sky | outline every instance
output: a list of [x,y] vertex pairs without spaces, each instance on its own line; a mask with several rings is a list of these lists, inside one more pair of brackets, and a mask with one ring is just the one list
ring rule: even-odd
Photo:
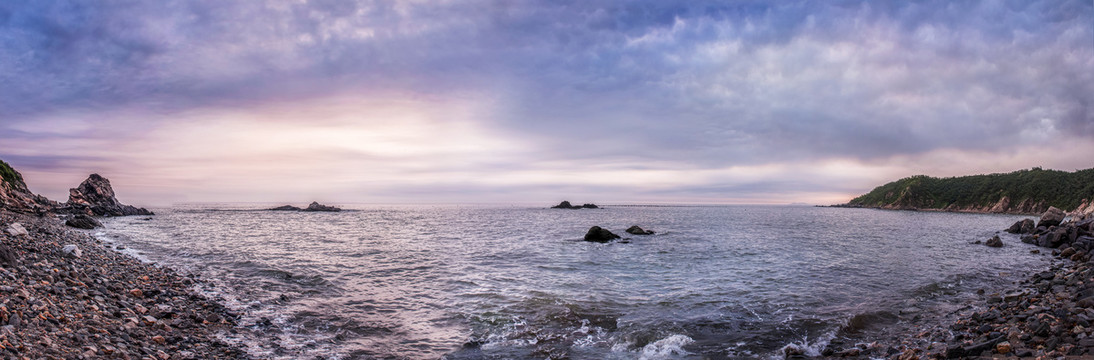
[[22,172],[31,190],[59,201],[92,171],[111,179],[121,202],[150,206],[186,202],[473,203],[730,203],[842,203],[886,182],[913,175],[951,176],[1011,171],[1038,166],[1069,171],[1094,167],[1094,3],[1090,1],[475,1],[224,0],[98,1],[0,1],[0,158]]

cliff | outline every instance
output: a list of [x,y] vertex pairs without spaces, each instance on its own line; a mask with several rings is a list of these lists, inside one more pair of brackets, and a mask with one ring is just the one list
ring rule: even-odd
[[58,204],[40,195],[34,194],[29,191],[20,173],[15,170],[8,164],[0,159],[0,207],[14,212],[40,214],[50,211],[58,206]]
[[1064,209],[1072,214],[1094,214],[1094,168],[1072,172],[1034,168],[1009,173],[940,178],[918,175],[902,179],[882,185],[842,206],[890,209],[1023,214],[1040,214],[1052,207]]

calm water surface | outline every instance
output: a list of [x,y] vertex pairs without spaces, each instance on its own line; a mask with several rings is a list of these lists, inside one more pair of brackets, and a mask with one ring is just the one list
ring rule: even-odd
[[[778,206],[675,207],[610,206],[603,209],[566,210],[509,206],[344,206],[354,211],[319,213],[260,211],[275,204],[200,204],[158,210],[152,221],[136,217],[111,219],[97,236],[145,259],[201,275],[214,283],[203,290],[243,312],[248,334],[239,339],[256,355],[274,358],[320,357],[325,358],[498,359],[522,358],[657,359],[772,357],[789,343],[806,344],[814,354],[833,338],[862,342],[897,332],[915,318],[925,321],[976,301],[975,288],[1001,289],[1026,272],[1047,265],[1049,257],[1029,254],[1030,247],[1003,233],[1006,248],[990,248],[970,242],[984,240],[1023,217],[1013,216]],[[592,224],[620,233],[633,224],[658,231],[654,236],[631,236],[631,242],[602,244],[580,241]]]

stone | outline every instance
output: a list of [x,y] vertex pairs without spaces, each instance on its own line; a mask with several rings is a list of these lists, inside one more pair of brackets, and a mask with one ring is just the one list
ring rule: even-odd
[[559,204],[551,207],[551,208],[566,209],[573,209],[577,208],[572,205],[569,201],[563,201]]
[[1012,347],[1010,343],[1006,341],[996,344],[996,345],[995,349],[996,353],[1002,354],[1006,354],[1011,352],[1012,351]]
[[646,230],[645,230],[640,227],[636,225],[632,226],[625,230],[628,233],[636,235],[651,235],[655,233],[654,231]]
[[619,238],[621,237],[609,231],[598,226],[592,226],[588,231],[584,237],[584,241],[599,242],[608,242]]
[[1015,223],[1009,228],[1006,231],[1013,234],[1027,234],[1032,232],[1036,228],[1034,221],[1031,219],[1024,219]]
[[30,233],[19,223],[11,223],[5,231],[12,236],[26,236]]
[[65,225],[76,228],[85,229],[93,229],[97,227],[103,227],[103,225],[97,220],[87,215],[83,214],[76,214],[73,218],[69,219],[65,222]]
[[62,253],[67,257],[78,258],[82,257],[82,252],[77,245],[73,244],[69,244],[62,247]]
[[1044,227],[1056,226],[1062,223],[1067,214],[1063,211],[1055,207],[1050,207],[1041,217],[1037,224],[1037,227],[1046,226]]
[[338,212],[342,210],[342,209],[336,207],[319,204],[318,202],[312,202],[308,207],[302,210],[308,212]]
[[1002,241],[998,235],[995,235],[990,239],[985,242],[985,245],[991,247],[1002,247],[1004,246]]
[[304,209],[301,209],[301,208],[289,205],[285,205],[277,207],[268,209],[268,210],[273,211],[300,211]]
[[1062,258],[1069,258],[1076,253],[1076,250],[1072,247],[1068,247],[1061,252],[1059,256]]
[[143,291],[139,289],[133,289],[129,290],[129,293],[132,297],[139,298],[143,297]]
[[154,213],[146,209],[123,204],[118,201],[108,179],[96,174],[92,174],[77,187],[70,189],[69,199],[66,204],[68,208],[64,210],[90,215],[107,216],[154,215]]

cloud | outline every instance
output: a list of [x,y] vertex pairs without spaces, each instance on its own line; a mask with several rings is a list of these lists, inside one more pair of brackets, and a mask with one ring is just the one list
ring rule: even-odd
[[[789,178],[796,172],[821,171],[817,164],[848,162],[887,170],[855,185],[902,172],[884,164],[897,162],[927,173],[950,169],[939,153],[976,154],[1005,160],[1010,169],[1035,166],[1036,159],[1006,155],[1051,144],[1088,145],[1094,137],[1090,94],[1094,93],[1094,7],[1088,1],[920,1],[898,2],[842,1],[633,2],[375,1],[186,1],[135,3],[4,2],[0,12],[0,155],[41,173],[70,173],[79,168],[131,169],[133,179],[150,174],[181,174],[243,182],[244,173],[263,173],[262,160],[274,155],[320,164],[309,171],[334,171],[361,163],[387,170],[385,188],[414,193],[428,192],[429,183],[406,184],[398,179],[429,173],[435,189],[479,189],[486,185],[525,190],[626,188],[630,196],[697,198],[723,192],[737,199],[810,191],[832,194],[849,190],[824,184],[849,178],[821,175],[816,182]],[[736,174],[690,179],[683,174],[769,167],[785,169],[764,179]],[[418,119],[392,127],[377,119],[407,117]],[[209,166],[221,153],[233,153],[223,167]],[[353,189],[356,173],[346,172],[345,190]],[[550,174],[595,173],[596,177],[554,176]],[[313,181],[278,184],[306,189]],[[219,178],[216,171],[240,171],[231,178]]]

